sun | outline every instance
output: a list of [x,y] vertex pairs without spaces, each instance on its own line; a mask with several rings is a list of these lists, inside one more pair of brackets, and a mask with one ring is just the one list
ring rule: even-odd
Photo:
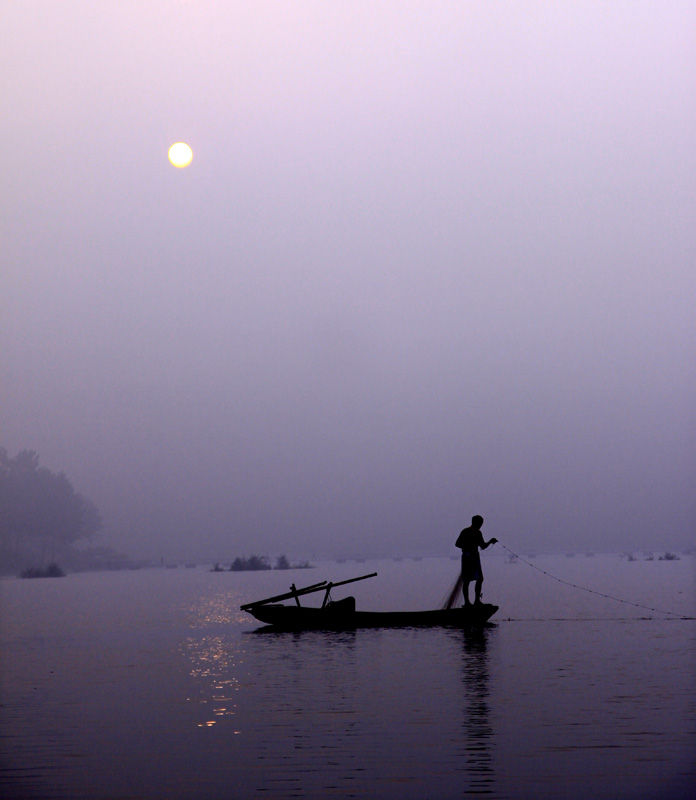
[[170,147],[168,153],[169,160],[172,165],[178,168],[185,168],[192,162],[193,154],[191,147],[187,144],[182,142],[177,142]]

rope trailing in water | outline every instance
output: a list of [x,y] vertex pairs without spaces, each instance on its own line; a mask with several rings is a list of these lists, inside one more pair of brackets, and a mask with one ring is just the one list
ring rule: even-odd
[[687,617],[672,611],[667,611],[633,602],[578,585],[555,576],[528,561],[512,551],[505,544],[499,543],[510,555],[554,580],[571,587],[577,589],[609,599],[643,609],[675,617],[684,620],[695,619],[692,617]]

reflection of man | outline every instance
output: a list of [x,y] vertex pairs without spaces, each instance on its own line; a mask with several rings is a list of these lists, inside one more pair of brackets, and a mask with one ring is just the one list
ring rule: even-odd
[[501,796],[496,790],[496,772],[493,760],[493,748],[496,738],[490,711],[489,660],[488,645],[495,628],[478,625],[463,627],[463,645],[462,674],[465,702],[462,715],[462,753],[466,762],[467,795],[487,795],[491,797]]
[[477,515],[472,518],[472,525],[462,530],[455,543],[462,551],[461,559],[464,606],[469,608],[470,604],[468,590],[470,581],[475,581],[475,603],[481,603],[481,592],[483,577],[479,553],[479,549],[485,549],[499,540],[492,538],[486,543],[481,532],[481,527],[484,521],[481,516]]

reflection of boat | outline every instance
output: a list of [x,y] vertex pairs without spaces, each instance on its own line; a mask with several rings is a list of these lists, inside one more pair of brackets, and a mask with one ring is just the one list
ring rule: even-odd
[[[279,630],[343,630],[357,628],[435,626],[463,627],[484,625],[497,610],[498,606],[487,604],[476,604],[465,608],[441,609],[420,611],[382,612],[356,611],[354,597],[348,597],[338,601],[331,601],[330,592],[334,587],[373,577],[377,574],[372,574],[334,583],[324,581],[302,589],[297,589],[293,584],[290,591],[284,594],[240,606],[242,610],[246,611],[259,620]],[[299,596],[324,590],[325,594],[321,607],[306,607],[300,605]],[[284,605],[278,602],[287,599],[294,599],[295,605]]]

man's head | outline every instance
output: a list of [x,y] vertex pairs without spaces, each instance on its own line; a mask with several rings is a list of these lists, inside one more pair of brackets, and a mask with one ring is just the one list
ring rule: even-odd
[[480,529],[484,521],[483,517],[479,515],[476,515],[472,517],[472,527],[479,529]]

